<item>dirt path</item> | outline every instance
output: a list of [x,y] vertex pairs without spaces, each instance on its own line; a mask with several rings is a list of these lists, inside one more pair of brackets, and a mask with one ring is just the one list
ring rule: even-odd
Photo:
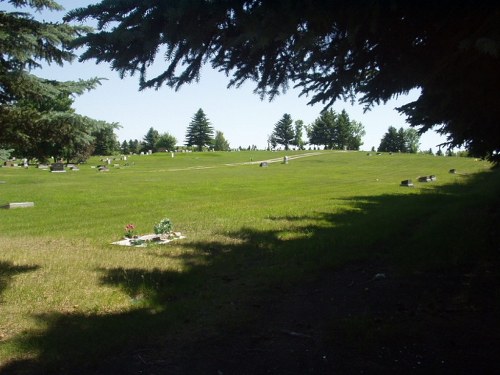
[[[196,166],[185,168],[168,169],[167,171],[179,171],[192,170],[211,169],[218,168],[224,166],[229,166],[250,165],[254,165],[259,164],[264,162],[269,164],[274,163],[279,163],[283,162],[283,157],[279,157],[281,158],[277,158],[255,161],[244,162],[236,163],[232,163],[222,164],[218,166]],[[320,155],[321,153],[315,152],[317,153],[308,153],[297,155],[288,156],[288,160],[292,160]]]

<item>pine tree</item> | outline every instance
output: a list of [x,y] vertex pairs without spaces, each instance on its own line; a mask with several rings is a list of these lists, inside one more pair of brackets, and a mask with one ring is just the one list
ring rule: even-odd
[[160,136],[159,132],[152,127],[151,127],[146,134],[143,139],[143,147],[144,147],[143,151],[147,152],[151,149],[154,153],[157,150],[156,145],[157,141],[159,140]]
[[[61,23],[48,23],[35,20],[29,13],[16,11],[12,12],[1,11],[0,16],[0,121],[0,148],[13,148],[13,155],[44,160],[50,156],[58,158],[81,154],[88,154],[88,148],[93,143],[92,131],[99,131],[104,123],[76,114],[71,107],[74,97],[94,88],[100,83],[99,79],[62,82],[40,78],[30,73],[33,69],[41,67],[41,61],[62,65],[73,60],[75,56],[66,47],[78,36],[91,30],[89,28]],[[51,0],[35,0],[31,1],[11,0],[10,4],[17,8],[29,5],[35,11],[44,9],[61,10],[61,6]]]
[[208,119],[201,108],[195,113],[187,129],[186,136],[186,146],[197,146],[198,151],[202,151],[204,147],[210,147],[213,142],[213,130]]
[[401,151],[401,147],[400,143],[398,139],[398,132],[396,128],[392,126],[390,126],[387,131],[382,138],[379,146],[378,149],[379,152],[399,152]]
[[294,135],[294,139],[293,144],[299,148],[299,150],[303,150],[306,143],[303,138],[303,134],[304,124],[302,120],[296,120],[295,123]]
[[122,154],[127,155],[130,153],[129,143],[125,140],[124,140],[121,145],[120,149],[122,153]]
[[293,121],[290,115],[285,113],[283,116],[275,125],[273,133],[273,137],[276,143],[284,146],[285,150],[289,150],[289,145],[293,143],[295,137],[293,125]]
[[338,115],[332,109],[328,109],[330,110],[323,111],[320,115],[308,129],[308,135],[310,143],[316,145],[323,145],[325,149],[333,149],[335,142],[335,124],[337,120]]

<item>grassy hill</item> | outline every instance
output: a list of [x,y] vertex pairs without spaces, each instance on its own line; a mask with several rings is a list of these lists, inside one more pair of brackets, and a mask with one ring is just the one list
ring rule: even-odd
[[[98,172],[99,159],[91,160],[77,171],[53,173],[35,168],[23,169],[1,168],[0,203],[34,201],[33,208],[0,210],[0,373],[7,373],[235,373],[348,373],[415,370],[465,373],[493,364],[500,336],[498,322],[498,244],[500,175],[486,162],[465,158],[355,152],[253,152],[213,153],[157,154],[112,161],[109,172]],[[153,225],[167,216],[187,238],[161,247],[127,248],[109,244],[122,238],[125,224],[134,223],[139,234],[153,233]],[[419,183],[418,176],[436,175],[438,181]],[[414,188],[399,186],[405,179],[413,179]],[[268,167],[259,167],[260,161],[268,161]],[[286,154],[290,163],[281,163]]]

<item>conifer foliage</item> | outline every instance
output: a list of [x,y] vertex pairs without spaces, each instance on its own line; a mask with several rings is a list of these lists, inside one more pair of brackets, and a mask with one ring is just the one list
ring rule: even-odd
[[17,9],[11,12],[0,10],[0,148],[13,150],[12,155],[44,160],[51,156],[58,158],[79,158],[90,153],[93,147],[94,137],[91,133],[117,126],[76,114],[71,107],[74,97],[94,88],[101,82],[98,78],[63,82],[39,78],[31,72],[42,67],[42,62],[61,65],[74,59],[75,55],[67,49],[74,38],[91,30],[86,27],[74,26],[64,23],[52,23],[36,21],[28,12],[21,11],[28,5],[34,11],[45,9],[62,10],[61,6],[50,0],[12,0],[8,2]]
[[[465,146],[474,154],[500,159],[500,107],[497,102],[500,82],[500,6],[498,2],[457,1],[448,0],[428,2],[408,1],[286,0],[267,1],[247,0],[221,1],[167,1],[159,0],[137,1],[105,1],[71,12],[68,19],[84,20],[90,16],[98,21],[98,31],[78,39],[76,45],[87,47],[82,58],[107,62],[122,75],[140,73],[140,88],[159,87],[165,84],[176,89],[184,84],[198,80],[204,62],[232,77],[229,85],[239,86],[247,80],[255,81],[257,94],[273,97],[292,84],[311,97],[311,103],[324,103],[327,108],[338,99],[357,99],[368,108],[416,88],[421,92],[418,99],[399,108],[409,123],[423,131],[433,128],[448,136],[449,146]],[[166,59],[165,69],[156,76],[148,77],[149,67],[156,58],[164,55]]]
[[214,131],[207,117],[201,107],[195,114],[192,119],[192,120],[188,126],[186,133],[186,146],[197,146],[198,151],[202,151],[204,147],[211,147],[213,143],[214,137]]

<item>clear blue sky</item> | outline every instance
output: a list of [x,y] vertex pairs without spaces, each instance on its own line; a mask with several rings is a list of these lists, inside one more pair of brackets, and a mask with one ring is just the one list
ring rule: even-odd
[[[111,70],[108,64],[102,63],[97,66],[93,60],[83,63],[74,62],[63,67],[52,66],[33,72],[38,76],[60,80],[68,80],[87,79],[95,76],[106,78],[100,87],[75,99],[74,107],[78,113],[100,120],[118,123],[123,127],[116,132],[120,141],[132,139],[142,139],[151,126],[161,133],[167,132],[175,136],[179,144],[183,144],[186,129],[194,114],[201,107],[216,130],[222,131],[232,147],[255,145],[260,148],[264,148],[276,122],[286,113],[290,114],[294,120],[303,120],[305,124],[311,124],[319,115],[323,105],[307,106],[308,98],[298,96],[299,91],[291,89],[270,102],[253,93],[254,83],[248,82],[239,88],[226,89],[229,79],[223,74],[206,67],[202,72],[200,82],[185,86],[177,92],[167,87],[157,90],[138,91],[138,76],[120,79],[118,73]],[[394,108],[418,98],[418,91],[414,91],[407,96],[402,96],[385,104],[374,107],[371,111],[364,113],[362,106],[341,102],[336,103],[332,109],[340,111],[345,108],[351,119],[359,121],[364,125],[366,132],[362,149],[369,150],[373,146],[377,148],[383,135],[391,125],[397,128],[408,127],[404,119]],[[433,132],[428,132],[421,137],[421,150],[437,149],[436,145],[444,142],[445,138]],[[68,10],[99,2],[96,0],[59,0],[58,3]],[[36,14],[36,18],[51,21],[59,21],[66,12]],[[0,10],[10,10],[9,6],[2,1],[0,5]],[[161,55],[154,69],[158,71],[162,64]]]

